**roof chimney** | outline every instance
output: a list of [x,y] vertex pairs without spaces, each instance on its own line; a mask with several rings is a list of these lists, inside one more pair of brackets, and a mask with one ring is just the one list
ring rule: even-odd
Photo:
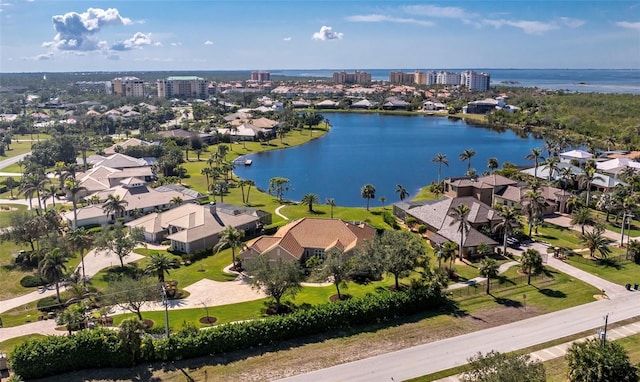
[[217,213],[216,202],[210,202],[209,205],[210,213],[215,216]]

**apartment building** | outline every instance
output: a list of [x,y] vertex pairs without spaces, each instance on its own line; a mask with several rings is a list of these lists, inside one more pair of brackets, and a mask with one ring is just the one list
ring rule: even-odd
[[453,72],[445,71],[440,71],[439,73],[438,71],[436,78],[436,82],[437,84],[446,85],[460,85],[461,83],[461,75],[462,74]]
[[252,71],[250,77],[250,81],[257,82],[267,82],[271,80],[270,78],[270,74],[269,72],[259,71]]
[[465,86],[470,90],[474,90],[483,91],[488,90],[490,86],[490,74],[486,73],[477,73],[474,71],[466,71],[461,73],[461,77],[460,84]]
[[165,79],[161,79],[157,80],[157,94],[159,98],[207,98],[208,94],[208,85],[207,81],[200,77],[194,76],[172,76]]
[[396,72],[390,72],[389,75],[389,82],[393,84],[413,84],[415,81],[415,74],[413,73],[405,73],[401,70],[400,70]]
[[120,77],[112,80],[110,88],[111,88],[111,93],[121,95],[127,97],[144,97],[145,93],[144,88],[144,81],[136,77]]
[[421,72],[416,70],[414,74],[414,83],[418,85],[432,85],[436,83],[437,73],[434,71]]
[[354,73],[348,73],[344,71],[340,72],[333,72],[333,81],[338,84],[362,84],[371,82],[371,74],[366,72],[355,71]]

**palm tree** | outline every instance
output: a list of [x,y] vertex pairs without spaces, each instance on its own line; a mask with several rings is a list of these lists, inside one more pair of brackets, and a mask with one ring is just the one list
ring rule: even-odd
[[464,235],[469,231],[470,225],[468,221],[468,217],[470,210],[468,206],[461,204],[451,210],[448,215],[452,218],[450,226],[456,225],[459,227],[457,229],[460,234],[459,251],[459,257],[462,261],[463,255]]
[[498,272],[499,266],[495,260],[488,257],[486,257],[480,262],[479,271],[480,275],[481,275],[487,279],[486,290],[486,294],[490,294],[490,279],[497,276]]
[[59,303],[61,301],[59,287],[59,283],[67,270],[65,263],[69,261],[59,248],[54,248],[52,251],[46,254],[39,264],[39,271],[42,276],[49,281],[55,283],[57,299]]
[[86,278],[84,258],[84,250],[90,249],[92,245],[92,236],[83,228],[76,228],[69,233],[69,240],[71,243],[73,248],[78,251],[81,257],[82,272],[82,276],[83,282],[86,286]]
[[590,209],[586,207],[576,209],[572,212],[571,217],[571,221],[570,223],[572,226],[579,225],[581,226],[581,232],[583,236],[585,233],[585,225],[593,226],[595,224],[595,220],[592,214]]
[[437,153],[432,159],[432,162],[437,162],[439,167],[438,168],[438,183],[440,183],[441,179],[441,172],[442,166],[443,164],[448,167],[449,166],[449,162],[447,158],[446,154],[441,153]]
[[382,205],[383,209],[385,208],[386,196],[381,196],[379,199]]
[[51,198],[52,200],[53,207],[55,210],[55,201],[58,188],[57,186],[53,184],[49,184],[43,191],[42,199],[45,204],[45,210],[46,208],[46,199]]
[[463,151],[459,156],[460,160],[464,162],[465,161],[467,161],[467,171],[469,171],[471,167],[471,158],[476,155],[476,152],[472,149],[468,148]]
[[503,206],[495,209],[502,215],[503,220],[494,226],[495,231],[503,230],[503,252],[506,257],[507,254],[507,240],[509,236],[513,235],[515,229],[521,225],[518,218],[520,214],[518,210],[510,207]]
[[14,199],[13,190],[18,184],[13,177],[7,177],[3,182],[4,185],[9,189],[10,193],[10,198],[13,199]]
[[402,201],[407,197],[409,196],[409,192],[400,184],[397,184],[396,187],[395,191],[399,196],[400,200]]
[[548,169],[548,181],[551,182],[553,177],[553,173],[558,170],[558,164],[560,163],[560,159],[556,156],[552,156],[545,159],[543,163],[542,163],[544,167],[542,167]]
[[531,275],[542,267],[542,258],[540,253],[536,250],[532,248],[528,248],[522,255],[520,260],[522,267],[526,269],[528,277],[528,284],[531,285]]
[[175,206],[179,206],[183,203],[183,199],[179,196],[175,196],[171,199],[170,204]]
[[103,203],[102,208],[105,214],[109,215],[113,214],[114,219],[122,216],[126,210],[126,206],[129,205],[127,201],[121,199],[119,195],[114,195],[109,195],[107,200]]
[[541,149],[539,148],[532,148],[530,152],[525,158],[527,160],[532,160],[534,163],[534,178],[538,179],[537,178],[537,171],[539,163],[539,159],[542,158],[541,155]]
[[313,212],[313,204],[315,203],[319,203],[319,196],[316,194],[312,193],[308,193],[303,196],[301,203],[308,206],[308,210],[309,212]]
[[628,242],[627,251],[627,259],[631,258],[636,264],[640,264],[640,241],[636,240],[632,240]]
[[167,255],[163,253],[152,253],[149,257],[149,263],[144,271],[150,274],[156,274],[160,283],[164,283],[165,279],[165,273],[169,276],[169,270],[174,269],[179,267],[178,261],[174,258],[172,258]]
[[370,200],[375,198],[375,193],[376,191],[374,186],[370,184],[365,184],[361,189],[361,197],[367,200],[367,204],[366,208],[368,212],[369,210],[369,206]]
[[604,229],[598,227],[593,230],[585,232],[582,236],[582,241],[586,248],[588,248],[590,252],[590,257],[594,258],[594,254],[597,250],[600,254],[602,259],[606,259],[612,250],[609,246],[611,240],[604,236]]
[[245,204],[249,205],[250,204],[249,200],[250,192],[252,186],[255,186],[255,182],[252,180],[246,180],[246,184],[248,187],[247,189],[246,200]]
[[487,166],[488,167],[490,171],[495,171],[497,168],[498,170],[499,164],[498,159],[494,157],[488,159]]
[[583,168],[583,172],[580,176],[580,180],[582,185],[586,187],[587,194],[586,199],[586,204],[588,208],[590,201],[590,194],[592,182],[595,180],[605,181],[602,177],[596,174],[596,169],[590,166],[586,166]]
[[335,199],[331,198],[327,198],[326,200],[326,204],[330,206],[330,218],[333,219],[333,208],[336,206]]
[[213,250],[217,253],[221,251],[223,247],[227,246],[231,248],[232,252],[232,264],[234,269],[237,270],[240,268],[236,261],[235,252],[235,248],[242,249],[243,245],[242,239],[244,236],[244,231],[238,231],[234,226],[229,226],[224,230],[220,234],[219,242],[214,246]]
[[71,200],[73,205],[74,219],[74,229],[78,228],[77,223],[77,198],[78,194],[82,191],[86,191],[88,189],[84,186],[80,186],[80,182],[77,180],[67,180],[65,183],[65,189],[67,193],[71,196]]
[[452,269],[454,259],[456,258],[455,253],[458,248],[458,246],[455,242],[451,241],[447,241],[442,247],[441,250],[441,256],[445,261],[449,259],[449,268]]
[[533,224],[535,220],[542,218],[544,205],[546,201],[539,190],[530,190],[525,193],[523,200],[523,211],[527,219],[529,227],[529,237],[531,240],[532,234]]

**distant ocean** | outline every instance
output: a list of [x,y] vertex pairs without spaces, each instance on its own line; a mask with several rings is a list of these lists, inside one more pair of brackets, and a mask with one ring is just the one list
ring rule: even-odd
[[[456,72],[470,70],[491,73],[491,85],[501,85],[525,87],[535,87],[543,89],[564,90],[576,92],[619,93],[640,94],[640,70],[634,69],[618,70],[606,69],[473,69],[417,69],[421,71],[434,70],[446,70]],[[334,72],[345,70],[352,73],[355,69],[341,69],[337,70],[325,69],[318,70],[270,70],[271,75],[281,75],[291,77],[326,77],[331,78]],[[358,69],[372,74],[372,80],[388,80],[389,71],[396,71],[400,69]],[[416,69],[411,69],[401,69],[407,73],[413,73]]]

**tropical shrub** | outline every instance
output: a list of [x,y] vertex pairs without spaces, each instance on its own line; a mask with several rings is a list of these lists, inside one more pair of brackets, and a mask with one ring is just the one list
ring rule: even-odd
[[400,228],[395,218],[391,212],[386,211],[382,214],[383,216],[383,221],[388,225],[394,229],[398,229]]
[[36,275],[28,275],[23,277],[20,281],[21,286],[28,288],[30,287],[34,287],[43,286],[48,284],[48,281],[40,276]]

